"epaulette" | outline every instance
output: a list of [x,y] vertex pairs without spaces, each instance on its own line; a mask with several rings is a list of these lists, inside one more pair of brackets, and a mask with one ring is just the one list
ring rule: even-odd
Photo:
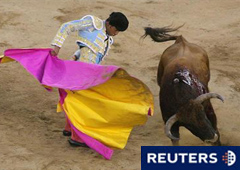
[[101,30],[103,27],[103,21],[97,17],[93,16],[92,17],[94,27],[98,30]]
[[93,25],[95,29],[100,30],[103,28],[103,20],[102,20],[97,17],[90,15],[86,15],[88,16],[85,16],[81,19],[85,19],[89,18],[90,19],[91,18]]

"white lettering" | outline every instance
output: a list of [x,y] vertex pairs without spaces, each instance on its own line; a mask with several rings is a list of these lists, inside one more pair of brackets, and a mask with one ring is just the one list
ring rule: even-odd
[[216,159],[217,155],[216,153],[212,153],[209,155],[210,161],[208,162],[212,164],[217,163],[218,159],[217,158]]
[[158,163],[156,161],[156,157],[157,157],[155,153],[148,153],[147,156],[147,163],[151,163],[151,161],[154,163]]
[[177,162],[178,160],[178,156],[175,152],[174,156],[174,160],[171,159],[171,154],[169,152],[167,155],[167,159],[169,163],[173,163],[172,164]]
[[196,160],[197,153],[189,153],[189,163],[197,163],[197,158]]
[[166,153],[159,153],[158,156],[158,163],[166,163],[165,156],[166,158]]
[[185,156],[189,155],[186,153],[180,153],[178,154],[181,158],[181,162],[184,163],[185,163]]
[[207,159],[208,155],[205,153],[199,153],[199,163],[205,162],[203,163],[208,163]]
[[[147,163],[152,163],[156,164],[157,163],[162,164],[171,163],[169,164],[174,164],[178,162],[184,163],[197,164],[197,163],[202,164],[200,163],[209,164],[214,164],[218,162],[217,155],[217,153],[209,153],[211,154],[203,153],[148,153],[147,156]],[[189,162],[186,162],[187,161]]]

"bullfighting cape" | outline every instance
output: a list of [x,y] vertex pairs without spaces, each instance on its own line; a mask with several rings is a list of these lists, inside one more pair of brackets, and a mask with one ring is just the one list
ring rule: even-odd
[[65,112],[70,122],[72,127],[86,144],[91,148],[95,150],[107,159],[110,159],[113,153],[113,148],[124,149],[133,126],[146,124],[148,115],[153,115],[153,96],[148,87],[141,81],[131,76],[124,70],[116,66],[107,65],[105,66],[72,61],[62,60],[50,54],[50,49],[10,49],[5,51],[4,56],[0,56],[0,63],[5,63],[11,61],[17,61],[46,88],[50,90],[54,87],[59,89],[60,98],[57,109],[58,112],[63,111]]

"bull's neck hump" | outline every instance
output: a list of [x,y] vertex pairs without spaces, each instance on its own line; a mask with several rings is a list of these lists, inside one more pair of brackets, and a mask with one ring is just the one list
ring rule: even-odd
[[187,43],[187,40],[181,35],[179,36],[178,36],[175,42],[176,43]]

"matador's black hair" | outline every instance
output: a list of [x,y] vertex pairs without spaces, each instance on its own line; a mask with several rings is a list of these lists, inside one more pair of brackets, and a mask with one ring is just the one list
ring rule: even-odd
[[112,12],[109,17],[106,21],[108,21],[110,25],[115,26],[118,31],[125,31],[128,27],[129,23],[127,18],[123,13],[119,12]]

